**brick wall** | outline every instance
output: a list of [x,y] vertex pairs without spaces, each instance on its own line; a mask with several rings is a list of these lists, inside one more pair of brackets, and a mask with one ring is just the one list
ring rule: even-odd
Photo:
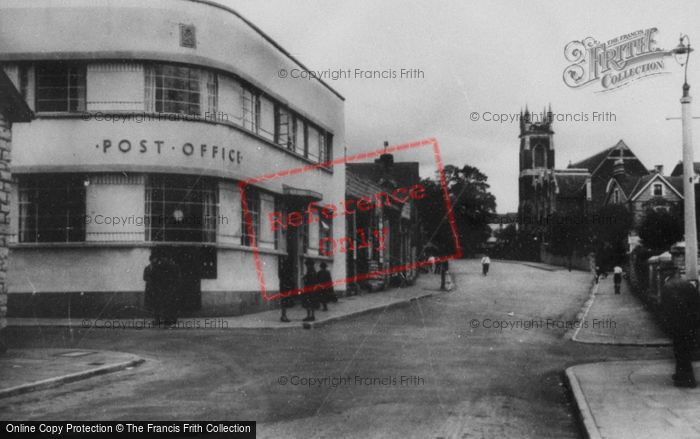
[[[11,180],[10,167],[11,135],[11,123],[0,112],[0,334],[6,326],[7,300],[7,293],[6,280],[8,261],[8,248],[7,244],[9,231],[9,224],[10,218],[9,214],[10,206],[9,201]],[[0,351],[4,351],[5,347],[2,339],[0,335]]]

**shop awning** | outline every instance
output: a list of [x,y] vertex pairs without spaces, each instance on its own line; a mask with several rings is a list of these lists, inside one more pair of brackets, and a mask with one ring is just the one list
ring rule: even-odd
[[283,185],[283,194],[284,196],[315,200],[319,201],[323,199],[323,194],[307,189],[297,188],[287,185]]

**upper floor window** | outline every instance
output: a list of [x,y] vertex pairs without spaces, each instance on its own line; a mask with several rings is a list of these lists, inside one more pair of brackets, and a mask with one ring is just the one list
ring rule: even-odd
[[657,183],[653,185],[653,196],[663,196],[663,188],[662,184],[658,183]]
[[244,87],[241,94],[242,114],[242,120],[243,128],[253,132],[257,132],[260,110],[260,104],[259,95],[252,89]]
[[614,189],[613,194],[613,202],[614,204],[618,204],[621,203],[621,195],[619,189]]
[[534,149],[534,167],[537,168],[541,168],[546,166],[545,153],[545,148],[541,145],[537,145]]
[[86,93],[86,70],[85,65],[60,63],[39,63],[36,68],[36,99],[35,104],[37,112],[72,112],[85,111]]
[[56,175],[44,174],[20,177],[18,185],[19,206],[18,229],[19,235],[18,242],[72,242],[85,240],[85,224],[86,200],[84,178],[74,175]]
[[200,80],[200,69],[182,66],[163,64],[156,64],[146,70],[146,78],[147,98],[152,101],[154,111],[160,113],[172,113],[190,115],[201,115]]

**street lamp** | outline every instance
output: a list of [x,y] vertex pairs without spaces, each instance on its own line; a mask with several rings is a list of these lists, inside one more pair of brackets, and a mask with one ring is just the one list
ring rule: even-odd
[[686,280],[693,282],[697,286],[698,273],[697,254],[697,234],[695,216],[694,164],[693,160],[691,98],[689,94],[690,87],[687,81],[687,73],[690,53],[694,50],[690,47],[690,41],[688,35],[681,35],[679,45],[671,51],[678,63],[685,69],[684,76],[683,93],[680,101],[682,105],[682,118],[683,172],[684,206]]

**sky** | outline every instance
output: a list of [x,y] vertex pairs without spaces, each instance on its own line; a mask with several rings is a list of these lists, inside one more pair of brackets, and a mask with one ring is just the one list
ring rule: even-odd
[[[558,117],[588,117],[588,121],[553,121],[556,168],[561,168],[614,145],[622,138],[648,168],[661,163],[668,173],[681,158],[682,130],[679,118],[683,70],[672,57],[664,58],[664,74],[645,78],[613,91],[599,93],[601,86],[570,88],[562,80],[563,71],[569,64],[563,50],[569,42],[591,37],[602,42],[641,29],[656,28],[656,46],[667,51],[676,46],[682,32],[700,47],[700,2],[694,1],[511,1],[301,0],[218,0],[248,18],[311,70],[342,69],[381,70],[420,69],[424,74],[418,78],[369,79],[354,77],[325,81],[345,97],[346,146],[348,154],[379,149],[385,140],[394,145],[429,138],[437,139],[444,164],[477,166],[487,176],[500,213],[518,211],[519,122],[493,122],[491,114],[518,114],[525,106],[538,111],[549,104]],[[396,160],[420,161],[422,177],[433,176],[436,169],[433,154],[415,149]],[[700,95],[700,52],[692,55],[688,75],[692,95]],[[699,162],[700,118],[694,119],[696,157]],[[692,103],[693,113],[700,117],[697,99]],[[594,112],[609,115],[593,122]]]

